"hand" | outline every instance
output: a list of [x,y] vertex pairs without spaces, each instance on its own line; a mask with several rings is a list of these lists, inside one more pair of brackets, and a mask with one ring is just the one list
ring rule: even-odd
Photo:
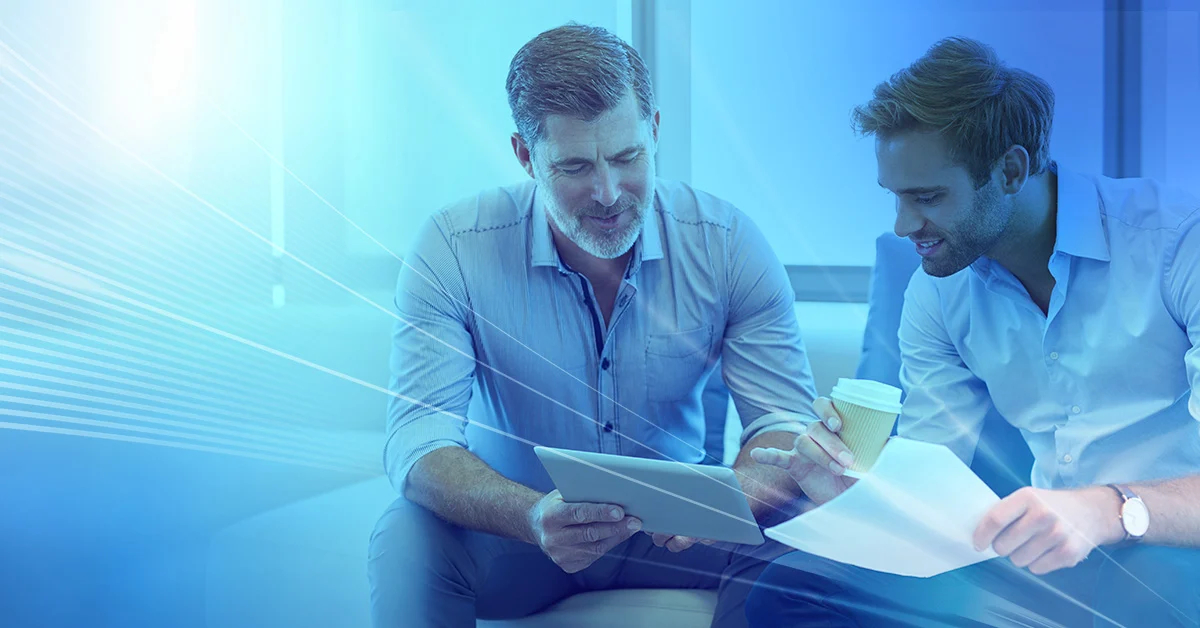
[[652,538],[654,544],[659,547],[665,547],[670,551],[674,553],[681,552],[689,548],[698,542],[705,545],[712,545],[714,541],[707,539],[699,539],[692,537],[677,535],[672,535],[647,532]]
[[844,476],[845,469],[853,463],[853,456],[837,434],[842,425],[842,420],[828,398],[822,397],[814,401],[814,409],[822,420],[807,426],[803,434],[798,435],[791,449],[787,451],[773,448],[756,448],[751,451],[752,458],[757,462],[783,468],[800,487],[808,498],[819,505],[829,501],[849,488],[856,480]]
[[998,502],[984,517],[974,533],[974,545],[980,552],[990,545],[997,554],[1008,557],[1018,567],[1028,567],[1031,573],[1039,575],[1074,566],[1087,557],[1094,547],[1118,541],[1125,536],[1118,520],[1119,499],[1114,491],[1106,487],[1093,487],[1077,490],[1048,490],[1025,487]]
[[530,511],[529,518],[533,540],[547,556],[567,573],[575,573],[584,569],[606,553],[641,529],[641,521],[636,518],[626,516],[620,506],[594,503],[565,503],[557,489],[538,501]]

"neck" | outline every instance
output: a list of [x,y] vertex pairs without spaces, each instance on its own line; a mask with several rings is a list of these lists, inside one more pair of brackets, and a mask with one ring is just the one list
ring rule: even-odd
[[632,248],[617,258],[608,259],[597,257],[585,251],[559,230],[553,219],[547,219],[551,228],[553,240],[560,256],[566,264],[574,270],[582,274],[594,283],[622,277],[632,254]]
[[1030,179],[1015,199],[1014,215],[1000,242],[988,253],[989,257],[1006,268],[1025,283],[1034,282],[1049,275],[1048,265],[1056,243],[1057,211],[1057,175],[1050,170]]

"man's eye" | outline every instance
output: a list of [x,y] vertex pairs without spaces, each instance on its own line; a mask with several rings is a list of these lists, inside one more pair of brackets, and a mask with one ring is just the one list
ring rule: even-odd
[[936,194],[932,195],[917,196],[914,200],[919,204],[926,205],[934,204],[933,203],[940,199],[940,195]]
[[614,160],[617,164],[627,165],[632,163],[636,160],[637,156],[633,154],[633,156],[626,157]]
[[576,175],[581,174],[584,170],[586,166],[580,165],[581,166],[570,167],[566,167],[560,168],[560,171],[568,175]]

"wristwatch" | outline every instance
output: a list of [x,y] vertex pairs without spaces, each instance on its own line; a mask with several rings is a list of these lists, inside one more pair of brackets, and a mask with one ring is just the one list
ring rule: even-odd
[[1133,543],[1141,540],[1147,532],[1150,521],[1150,514],[1146,505],[1140,497],[1126,486],[1115,484],[1108,484],[1120,497],[1122,501],[1119,517],[1124,533],[1123,544]]

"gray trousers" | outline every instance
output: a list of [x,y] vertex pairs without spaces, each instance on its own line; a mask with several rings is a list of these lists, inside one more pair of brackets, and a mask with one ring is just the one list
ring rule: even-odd
[[376,628],[473,627],[476,619],[512,619],[535,613],[575,593],[618,588],[672,588],[717,589],[718,603],[712,626],[719,628],[746,627],[744,601],[755,580],[771,559],[787,550],[772,542],[754,548],[722,544],[707,546],[698,544],[679,554],[655,546],[648,534],[638,533],[587,568],[569,575],[543,554],[537,546],[453,526],[423,508],[400,497],[381,517],[370,540],[368,566],[373,624]]

